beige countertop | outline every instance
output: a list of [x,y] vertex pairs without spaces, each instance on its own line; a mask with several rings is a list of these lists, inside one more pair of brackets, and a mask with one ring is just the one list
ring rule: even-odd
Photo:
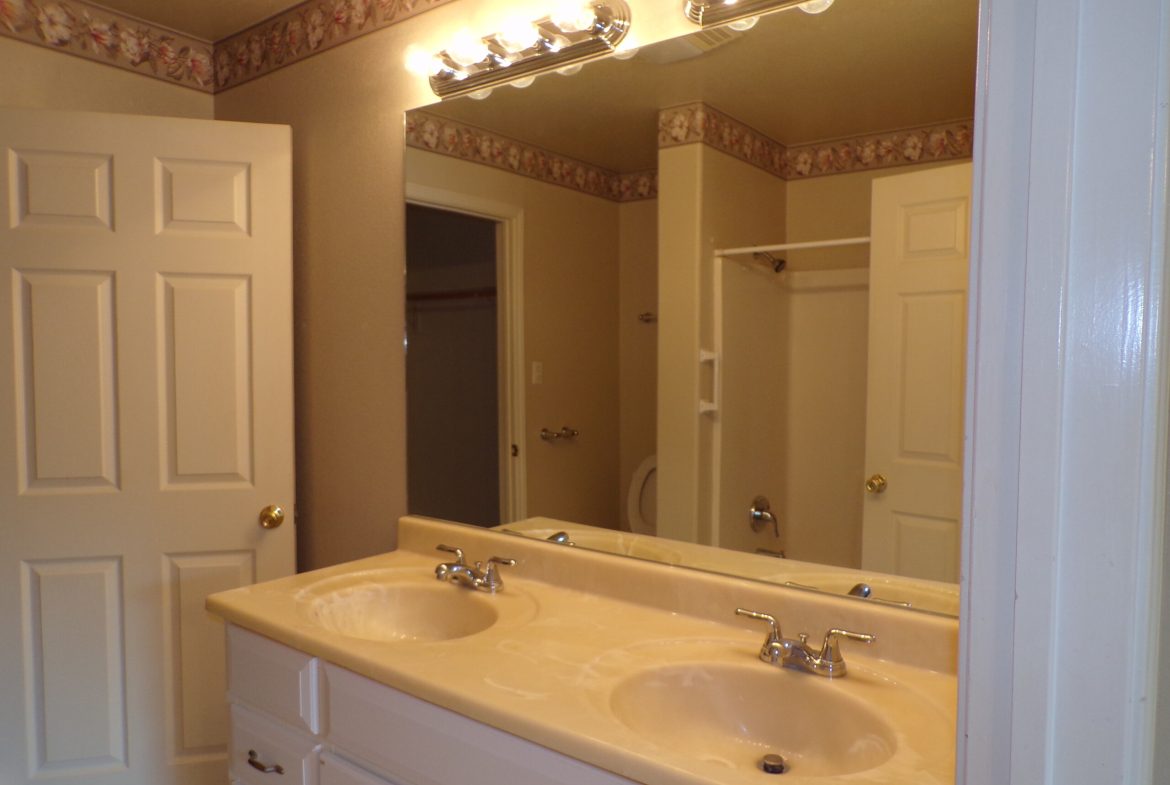
[[[793,705],[777,706],[775,721],[807,728],[821,721],[825,735],[834,733],[833,724],[817,714],[817,701],[857,707],[858,716],[878,715],[895,739],[893,756],[875,768],[838,778],[802,776],[796,766],[783,782],[944,783],[953,782],[955,717],[957,623],[938,617],[858,604],[738,579],[574,549],[426,519],[403,518],[399,551],[215,595],[208,600],[209,609],[231,622],[422,699],[578,759],[648,785],[692,785],[757,781],[760,772],[745,773],[716,761],[680,759],[615,717],[614,686],[659,668],[701,681],[716,671],[768,685],[789,685],[776,694],[811,694]],[[484,630],[453,640],[369,640],[337,633],[337,596],[390,581],[449,591],[454,602],[488,603],[499,620]],[[734,616],[737,605],[776,614],[787,637],[806,630],[815,641],[833,626],[878,634],[873,647],[843,643],[849,675],[833,680],[761,663],[756,656],[764,634],[763,624]],[[450,557],[432,550],[439,543],[463,547],[471,561],[494,555],[516,558],[517,566],[503,569],[505,589],[494,596],[433,580],[434,566]],[[698,717],[664,716],[685,737],[688,722],[701,729],[728,706],[712,706]]]

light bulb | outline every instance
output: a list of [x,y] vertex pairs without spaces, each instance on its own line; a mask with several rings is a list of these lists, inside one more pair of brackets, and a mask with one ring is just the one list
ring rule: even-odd
[[464,67],[476,64],[483,61],[490,53],[484,41],[465,31],[462,31],[456,35],[447,49],[447,53],[453,61]]
[[540,39],[540,32],[531,22],[523,19],[512,19],[505,23],[496,38],[506,51],[512,54],[522,52],[532,47]]
[[562,6],[549,15],[550,21],[559,29],[564,32],[579,32],[592,29],[596,22],[596,12],[591,4],[584,4],[580,5],[569,3]]
[[521,89],[526,88],[535,82],[535,76],[531,75],[530,76],[522,77],[512,81],[509,84],[513,87]]
[[750,29],[756,25],[759,20],[759,16],[752,16],[746,18],[733,21],[728,24],[731,29],[742,32]]
[[439,74],[446,70],[446,66],[439,58],[417,46],[412,46],[407,49],[405,57],[405,64],[408,71],[417,76],[430,76]]
[[801,10],[809,14],[818,14],[824,12],[833,4],[834,0],[809,0],[806,2],[802,3],[797,6]]
[[623,49],[614,52],[612,56],[614,59],[621,60],[627,60],[632,58],[637,55],[639,48],[635,47]]
[[469,93],[468,97],[474,100],[483,100],[489,97],[492,92],[492,88],[488,87],[480,90]]
[[583,67],[581,63],[577,63],[566,66],[557,69],[557,73],[564,76],[571,76],[577,74]]

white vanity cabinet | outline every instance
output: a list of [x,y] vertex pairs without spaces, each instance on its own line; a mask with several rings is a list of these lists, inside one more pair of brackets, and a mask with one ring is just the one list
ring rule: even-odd
[[512,785],[529,782],[545,785],[633,785],[631,781],[430,703],[231,624],[228,628],[229,678],[232,730],[230,775],[239,785],[464,785]]

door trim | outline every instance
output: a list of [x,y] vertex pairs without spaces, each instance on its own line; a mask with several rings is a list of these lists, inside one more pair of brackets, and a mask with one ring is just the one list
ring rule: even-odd
[[[406,203],[488,219],[498,223],[496,264],[498,344],[503,370],[498,376],[499,392],[499,422],[500,510],[501,524],[527,518],[527,473],[525,400],[524,323],[523,209],[515,205],[406,182]],[[511,456],[511,445],[519,446],[519,455]]]

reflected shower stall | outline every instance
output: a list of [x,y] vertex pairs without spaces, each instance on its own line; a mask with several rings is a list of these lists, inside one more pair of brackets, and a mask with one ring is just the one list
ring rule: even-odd
[[[707,402],[712,428],[709,465],[712,476],[712,545],[846,567],[861,567],[862,500],[857,481],[864,473],[868,315],[868,270],[863,267],[836,267],[819,263],[830,256],[824,250],[795,243],[754,249],[729,249],[715,253],[711,304],[714,347],[704,358],[710,364],[709,387],[715,400]],[[750,526],[750,509],[756,496],[766,496],[778,524]],[[835,244],[863,244],[867,238],[857,238]]]

